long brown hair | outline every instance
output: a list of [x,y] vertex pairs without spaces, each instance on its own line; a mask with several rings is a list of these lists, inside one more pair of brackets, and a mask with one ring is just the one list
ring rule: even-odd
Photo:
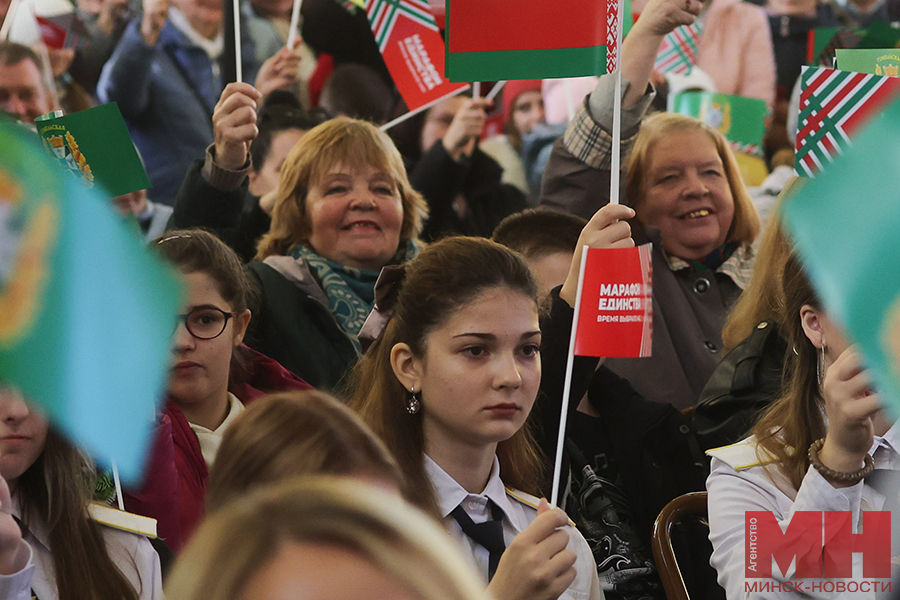
[[634,208],[640,217],[640,209],[646,193],[647,178],[650,166],[650,155],[655,142],[662,138],[676,133],[700,131],[708,135],[715,145],[719,156],[722,161],[734,202],[734,214],[732,224],[726,241],[753,243],[760,230],[759,215],[745,187],[734,155],[727,141],[719,131],[692,117],[671,113],[657,113],[644,121],[637,137],[628,163],[625,194],[626,204]]
[[785,357],[782,391],[782,396],[769,407],[751,431],[763,452],[758,452],[760,460],[767,461],[766,452],[778,460],[776,468],[788,479],[794,489],[798,489],[809,466],[807,450],[814,441],[825,436],[826,428],[822,410],[823,402],[817,378],[817,350],[806,336],[802,326],[800,311],[802,306],[809,305],[820,311],[821,305],[796,255],[791,254],[785,262],[782,278],[782,288],[784,296],[784,308],[780,326],[789,348]]
[[306,390],[276,394],[262,398],[250,404],[226,431],[210,474],[207,489],[207,505],[211,513],[234,498],[263,485],[283,480],[292,476],[322,474],[362,476],[387,482],[406,492],[405,480],[396,461],[384,445],[353,411],[323,392]]
[[403,210],[403,219],[400,235],[400,246],[420,235],[428,209],[424,199],[410,184],[401,155],[388,136],[369,122],[339,116],[313,128],[291,150],[283,165],[269,232],[259,241],[256,258],[262,260],[269,256],[285,255],[294,247],[307,241],[312,232],[306,209],[306,197],[311,187],[333,167],[343,165],[354,168],[367,165],[389,174],[400,192]]
[[[433,514],[437,514],[437,500],[423,463],[424,443],[422,413],[411,415],[406,410],[407,391],[393,373],[390,356],[392,347],[405,342],[416,356],[424,356],[426,337],[455,313],[485,290],[496,287],[507,287],[534,299],[536,312],[538,307],[537,290],[531,271],[520,255],[498,244],[482,238],[450,237],[432,244],[406,266],[406,278],[398,294],[393,315],[384,331],[354,368],[351,375],[352,397],[351,404],[393,452],[409,481],[414,503]],[[542,460],[527,422],[514,436],[498,444],[497,453],[504,483],[527,492],[537,494],[541,476]]]
[[89,517],[88,507],[96,479],[96,471],[87,464],[79,451],[51,429],[48,431],[44,449],[37,461],[18,478],[15,491],[22,513],[22,521],[26,528],[33,523],[42,523],[48,533],[59,600],[138,600],[138,594],[110,557],[99,525]]

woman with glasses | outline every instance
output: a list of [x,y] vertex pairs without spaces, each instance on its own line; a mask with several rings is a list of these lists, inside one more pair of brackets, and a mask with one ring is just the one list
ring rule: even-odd
[[267,393],[310,388],[307,384],[272,360],[241,345],[251,317],[248,305],[253,288],[238,256],[214,235],[198,230],[171,231],[153,245],[159,253],[183,273],[187,293],[184,313],[180,315],[173,337],[173,356],[161,426],[143,491],[128,497],[126,503],[129,510],[158,519],[161,535],[175,551],[179,549],[203,514],[208,470],[213,463],[224,432],[248,402]]

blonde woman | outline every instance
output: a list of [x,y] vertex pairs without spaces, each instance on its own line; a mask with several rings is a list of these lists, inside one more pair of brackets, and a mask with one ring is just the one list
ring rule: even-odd
[[175,567],[165,590],[169,600],[246,600],[292,598],[302,589],[305,600],[390,598],[398,600],[489,600],[481,585],[452,542],[431,519],[390,494],[366,484],[346,480],[307,478],[260,489],[248,496],[241,497],[214,514],[202,525]]

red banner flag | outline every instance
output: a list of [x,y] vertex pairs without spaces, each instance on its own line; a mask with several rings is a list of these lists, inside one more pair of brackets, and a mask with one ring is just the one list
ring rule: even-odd
[[645,357],[651,355],[652,337],[652,285],[651,244],[645,244],[636,248],[620,249],[587,249],[583,259],[585,263],[575,345],[575,355],[602,357]]
[[444,77],[444,44],[426,0],[366,0],[365,9],[376,41],[392,77],[410,112],[442,98],[462,91],[467,86],[449,83]]
[[447,74],[451,81],[487,81],[556,78],[604,74],[617,69],[618,0],[568,0],[564,3],[541,0],[450,0],[447,14],[448,66]]

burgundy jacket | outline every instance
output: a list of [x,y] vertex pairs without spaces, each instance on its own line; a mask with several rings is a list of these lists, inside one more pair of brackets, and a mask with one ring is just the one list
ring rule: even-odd
[[[199,442],[182,411],[171,400],[166,399],[157,429],[142,489],[123,493],[127,511],[157,519],[158,536],[177,554],[184,545],[204,514],[206,486],[208,478],[208,469],[202,455]],[[245,405],[266,394],[292,390],[312,389],[311,386],[275,361],[249,348],[244,347],[251,358],[248,374],[242,381],[233,381],[228,389]]]

